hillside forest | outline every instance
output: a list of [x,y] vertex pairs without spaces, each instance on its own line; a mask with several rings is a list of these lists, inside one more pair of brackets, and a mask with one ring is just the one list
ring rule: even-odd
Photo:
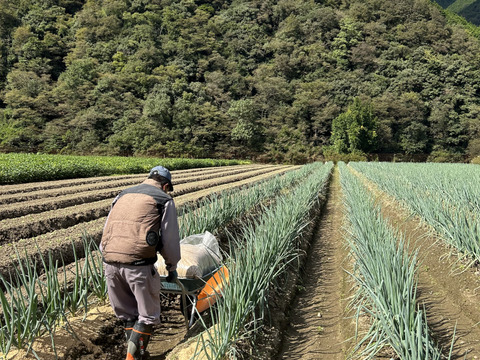
[[437,0],[436,2],[444,8],[449,10],[461,16],[473,24],[480,25],[480,0]]
[[0,0],[0,151],[138,156],[245,158],[263,161],[299,163],[331,154],[367,154],[380,157],[385,154],[415,158],[466,160],[480,155],[480,38],[478,28],[446,12],[437,3],[427,0],[231,0]]

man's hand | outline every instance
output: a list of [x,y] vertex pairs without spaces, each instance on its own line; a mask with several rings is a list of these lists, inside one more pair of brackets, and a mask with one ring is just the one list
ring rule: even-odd
[[178,275],[176,270],[172,271],[169,271],[168,274],[167,278],[166,276],[166,281],[172,283],[170,282],[175,282],[177,278]]

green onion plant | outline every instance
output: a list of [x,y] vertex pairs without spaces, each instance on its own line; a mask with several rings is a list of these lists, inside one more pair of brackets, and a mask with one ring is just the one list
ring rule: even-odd
[[467,258],[480,263],[480,167],[472,164],[438,164],[384,163],[350,163],[349,165],[375,183],[383,190],[400,201],[414,214],[419,216],[428,224],[451,246],[456,249],[461,258]]
[[391,347],[401,360],[443,359],[441,350],[431,338],[426,319],[425,310],[417,303],[417,279],[416,268],[417,252],[413,251],[411,256],[408,251],[409,245],[402,234],[389,226],[382,216],[380,206],[376,204],[372,195],[348,169],[344,163],[340,162],[339,167],[348,223],[347,231],[350,248],[355,263],[352,275],[357,284],[358,291],[352,303],[356,309],[357,324],[360,315],[366,315],[371,322],[369,330],[360,338],[353,352],[359,358],[373,359],[385,347]]
[[183,211],[183,215],[179,217],[179,225],[182,238],[192,234],[201,233],[207,230],[211,232],[245,213],[260,203],[279,194],[281,191],[293,186],[306,176],[316,169],[323,165],[320,163],[314,163],[303,166],[299,169],[294,171],[290,171],[285,174],[276,176],[268,180],[244,189],[227,190],[202,200],[200,204]]
[[[6,291],[6,295],[2,292],[0,297],[3,314],[0,319],[0,350],[5,356],[12,347],[21,348],[30,347],[36,337],[46,332],[50,333],[54,351],[53,334],[60,321],[68,326],[67,316],[82,311],[86,314],[92,301],[105,301],[107,297],[107,289],[103,271],[103,262],[96,241],[85,232],[82,239],[85,256],[83,260],[79,258],[75,244],[72,244],[74,258],[73,269],[54,260],[50,252],[45,259],[38,250],[38,256],[46,272],[40,277],[36,271],[36,264],[26,254],[23,258],[17,251],[18,265],[15,276],[21,286],[14,286],[17,282],[9,282],[2,278],[0,283]],[[279,192],[286,186],[290,186],[322,165],[312,164],[265,181],[251,187],[240,190],[228,190],[204,200],[199,208],[189,209],[196,212],[194,216],[185,209],[179,220],[183,236],[208,230],[213,232],[227,222],[243,214],[250,208]],[[24,297],[15,297],[19,292],[28,294],[27,300],[23,301]],[[30,309],[41,309],[41,311],[28,311],[26,304],[32,304]],[[71,280],[66,276],[71,273]],[[39,319],[36,314],[43,314]],[[24,334],[19,330],[25,329]]]
[[267,299],[273,283],[287,269],[288,265],[298,257],[300,238],[305,228],[310,222],[310,211],[319,200],[319,195],[326,187],[333,164],[329,163],[315,169],[311,174],[304,178],[288,193],[278,196],[273,206],[265,209],[259,219],[245,222],[242,236],[232,240],[231,253],[225,262],[229,272],[229,279],[221,293],[221,298],[211,310],[213,326],[211,331],[206,331],[199,336],[195,358],[202,356],[211,359],[223,359],[229,357],[236,357],[238,341],[254,337],[266,317],[268,308]]

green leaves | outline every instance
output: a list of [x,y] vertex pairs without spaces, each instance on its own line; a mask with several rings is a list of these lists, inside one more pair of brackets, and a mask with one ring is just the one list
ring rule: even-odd
[[213,324],[213,331],[207,331],[199,336],[197,351],[209,359],[223,359],[235,355],[237,342],[247,337],[251,339],[267,317],[268,309],[267,297],[270,290],[274,285],[275,281],[298,255],[302,232],[310,222],[310,211],[319,200],[319,194],[325,190],[333,164],[329,163],[322,165],[312,164],[310,169],[305,169],[309,174],[301,179],[296,186],[285,194],[279,195],[272,206],[264,209],[259,219],[244,223],[242,235],[233,240],[232,252],[226,262],[229,273],[228,283],[222,291],[222,297],[211,310]]
[[[8,281],[0,275],[0,284],[3,289],[0,293],[0,308],[2,312],[0,319],[0,351],[6,356],[13,347],[33,352],[35,357],[39,357],[31,348],[32,344],[38,336],[49,333],[51,337],[53,350],[55,353],[55,344],[53,340],[53,335],[57,326],[66,319],[68,314],[72,315],[82,310],[86,315],[92,299],[103,301],[107,298],[107,290],[105,278],[103,272],[103,259],[94,240],[85,233],[83,239],[82,250],[85,254],[84,261],[77,257],[76,249],[73,245],[75,262],[73,271],[65,266],[59,266],[58,261],[54,262],[51,252],[46,258],[42,255],[38,255],[45,271],[41,276],[36,270],[36,261],[25,253],[22,257],[17,250],[17,257],[18,265],[11,276],[15,279]],[[69,327],[67,319],[65,326]]]
[[[95,154],[104,153],[126,155],[163,154],[169,143],[175,145],[169,156],[252,158],[260,156],[277,161],[300,162],[311,157],[300,154],[310,147],[315,155],[328,145],[331,132],[337,133],[335,139],[337,151],[385,152],[415,154],[441,150],[463,153],[470,142],[479,137],[477,131],[480,45],[464,28],[478,37],[478,27],[452,20],[452,12],[443,13],[427,1],[350,1],[348,5],[334,1],[220,2],[117,0],[99,2],[71,0],[34,2],[16,0],[0,6],[0,103],[4,115],[0,120],[0,128],[16,129],[1,134],[0,150],[58,153]],[[376,139],[371,127],[347,126],[342,136],[332,122],[347,121],[352,100],[362,95],[386,109],[378,114],[378,134]],[[301,132],[289,146],[279,146],[277,136],[284,126],[289,133]],[[253,105],[251,115],[234,111],[242,102]]]
[[344,17],[340,22],[340,31],[335,39],[333,40],[332,45],[333,49],[332,54],[333,57],[341,67],[346,68],[350,67],[350,60],[351,50],[354,46],[358,44],[362,38],[361,25],[353,19],[348,17]]
[[420,164],[398,163],[394,164],[354,163],[350,165],[379,185],[382,189],[401,201],[410,209],[412,213],[420,216],[441,235],[446,242],[460,251],[461,256],[475,261],[480,261],[480,222],[477,214],[480,209],[480,187],[477,181],[471,181],[479,177],[479,170],[478,166],[466,164]]
[[344,201],[346,206],[348,223],[348,239],[355,265],[352,275],[358,286],[358,291],[352,303],[357,309],[357,322],[361,313],[367,315],[371,320],[371,327],[356,345],[354,350],[359,358],[373,359],[377,353],[387,346],[391,347],[401,360],[435,359],[439,360],[443,358],[441,351],[430,337],[425,315],[417,303],[416,294],[417,281],[416,268],[417,256],[414,250],[410,256],[405,238],[382,218],[380,206],[376,203],[374,197],[348,169],[344,163],[339,163],[342,188],[345,195]]
[[377,134],[376,130],[377,124],[377,119],[374,114],[372,105],[368,103],[364,104],[359,98],[355,98],[352,105],[350,105],[346,112],[338,116],[332,123],[332,134],[331,141],[338,153],[345,153],[357,151],[369,152],[375,149],[376,145]]

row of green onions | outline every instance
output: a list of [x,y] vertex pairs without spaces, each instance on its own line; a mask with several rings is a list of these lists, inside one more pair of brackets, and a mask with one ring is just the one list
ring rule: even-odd
[[319,201],[319,194],[325,190],[334,164],[326,163],[299,182],[292,191],[278,197],[274,205],[266,209],[258,219],[243,223],[243,235],[231,240],[233,244],[230,255],[225,262],[229,272],[229,282],[221,292],[222,298],[211,310],[213,327],[209,331],[205,322],[205,331],[198,337],[195,358],[221,359],[228,358],[235,358],[237,354],[237,346],[240,341],[254,338],[267,317],[268,305],[267,300],[275,282],[298,257],[303,231],[311,222],[311,211]]
[[[104,278],[102,260],[96,244],[85,234],[82,241],[86,256],[82,262],[77,256],[74,245],[74,268],[68,268],[55,259],[50,251],[46,257],[40,255],[40,259],[46,272],[40,276],[35,270],[36,265],[27,254],[21,255],[17,250],[18,267],[8,280],[0,275],[0,286],[7,291],[0,291],[0,302],[2,313],[0,317],[0,351],[5,357],[12,348],[25,349],[39,359],[32,346],[36,338],[48,333],[52,341],[52,348],[56,355],[53,337],[58,326],[62,321],[67,330],[72,330],[68,325],[67,315],[76,313],[81,309],[86,314],[91,303],[92,295],[104,302],[107,297],[107,290]],[[67,279],[67,274],[72,274],[73,280]]]
[[360,336],[357,331],[358,342],[353,351],[359,358],[373,359],[380,351],[391,348],[401,360],[436,359],[443,358],[441,350],[430,336],[425,311],[417,302],[417,279],[416,268],[417,252],[413,251],[409,256],[409,244],[398,230],[390,227],[381,215],[381,209],[372,196],[358,178],[352,174],[344,163],[339,163],[341,182],[348,224],[346,230],[354,264],[352,276],[356,282],[358,291],[352,302],[356,312],[357,324],[361,315],[370,320],[370,329]]
[[183,215],[179,217],[179,225],[181,233],[181,238],[194,234],[202,233],[207,230],[213,232],[234,219],[235,219],[266,200],[275,196],[296,184],[322,165],[322,163],[315,163],[302,166],[299,170],[290,171],[282,175],[278,175],[268,180],[252,186],[239,190],[237,189],[224,191],[218,195],[216,194],[201,201],[193,207],[186,207],[183,211]]
[[480,262],[480,190],[480,167],[472,164],[419,164],[401,163],[397,164],[383,163],[350,163],[352,167],[363,174],[385,191],[402,202],[414,214],[419,216],[437,232],[451,246],[459,251],[459,255]]

